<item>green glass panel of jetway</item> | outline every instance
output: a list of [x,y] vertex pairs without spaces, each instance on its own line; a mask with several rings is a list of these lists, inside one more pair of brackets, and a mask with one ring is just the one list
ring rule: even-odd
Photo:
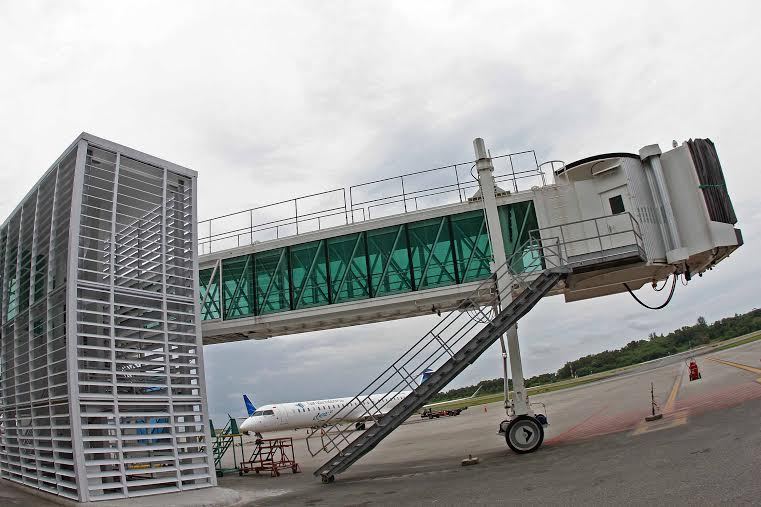
[[218,319],[222,316],[221,307],[219,279],[220,275],[219,270],[214,268],[199,270],[200,299],[201,303],[201,314],[202,320],[211,320]]
[[365,232],[327,239],[327,245],[332,302],[335,303],[368,298],[369,294],[366,246],[366,236]]
[[289,261],[287,247],[255,254],[255,270],[254,279],[256,291],[256,301],[258,314],[265,314],[285,311],[291,309],[290,298],[290,283],[288,269]]
[[543,269],[543,262],[538,251],[526,247],[529,239],[529,231],[539,229],[533,201],[525,201],[501,206],[498,209],[502,231],[503,240],[508,260],[515,252],[523,249],[524,255],[514,257],[511,267],[517,272],[533,271]]
[[327,270],[327,261],[325,251],[325,240],[320,240],[290,247],[291,273],[293,288],[293,309],[329,304]]
[[408,224],[408,232],[413,270],[416,290],[418,290],[445,285],[455,285],[458,278],[455,265],[448,221],[448,217],[442,217]]
[[452,235],[457,263],[460,283],[464,283],[486,279],[491,275],[490,264],[492,257],[486,222],[484,212],[479,210],[451,216]]
[[413,282],[411,278],[409,253],[405,225],[401,225],[368,231],[367,236],[372,296],[376,297],[403,292],[414,291]]
[[224,320],[253,316],[255,312],[253,274],[253,254],[222,260],[222,283],[224,316]]

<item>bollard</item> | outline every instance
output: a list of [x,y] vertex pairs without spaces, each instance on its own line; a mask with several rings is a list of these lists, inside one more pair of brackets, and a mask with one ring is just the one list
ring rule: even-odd
[[656,413],[657,404],[654,399],[654,387],[651,381],[651,411],[652,415],[644,417],[647,422],[650,422],[661,419],[663,417],[662,413]]

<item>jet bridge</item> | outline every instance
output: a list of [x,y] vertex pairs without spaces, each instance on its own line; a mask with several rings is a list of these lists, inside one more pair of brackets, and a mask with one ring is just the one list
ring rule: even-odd
[[[624,283],[634,290],[679,271],[691,276],[711,267],[742,243],[720,169],[711,141],[695,140],[662,154],[656,146],[645,147],[640,154],[616,153],[595,156],[566,165],[561,162],[538,163],[533,151],[496,156],[470,161],[279,202],[199,222],[201,310],[204,344],[256,339],[450,311],[493,273],[493,263],[511,256],[530,238],[561,241],[571,259],[587,266],[549,294],[562,293],[569,302],[626,291]],[[485,192],[481,181],[489,177],[491,190]]]
[[[543,441],[541,419],[534,417],[524,384],[516,324],[544,295],[561,294],[570,302],[634,290],[672,277],[672,295],[679,275],[687,280],[712,268],[743,243],[715,148],[711,140],[690,140],[663,154],[657,144],[644,147],[637,153],[609,153],[569,163],[551,162],[516,171],[513,159],[527,152],[491,157],[482,139],[474,140],[476,161],[398,176],[401,193],[356,200],[354,194],[364,186],[397,181],[392,178],[350,188],[339,205],[301,214],[301,219],[317,224],[314,230],[299,229],[299,199],[293,199],[294,217],[255,223],[253,209],[204,222],[209,231],[201,240],[201,288],[204,343],[216,343],[325,329],[433,313],[451,312],[352,400],[371,400],[371,395],[410,389],[410,394],[395,407],[374,406],[368,416],[376,423],[357,437],[341,426],[342,410],[309,435],[310,453],[336,452],[315,474],[327,483],[369,451],[497,341],[506,338],[514,394],[505,403],[508,419],[501,427],[508,445],[518,453],[535,451]],[[456,193],[455,201],[421,209],[421,200]],[[215,221],[245,218],[249,224],[215,232]],[[401,212],[378,218],[377,209],[391,205],[401,206]],[[411,178],[429,176],[428,183],[409,191]],[[255,235],[274,230],[276,238],[260,242]],[[435,372],[421,385],[415,380],[427,369]],[[322,228],[322,224],[337,216],[344,224]],[[217,243],[236,241],[234,247],[215,251]],[[292,235],[280,238],[282,226],[296,229]],[[443,171],[455,174],[452,184],[440,177]],[[500,173],[494,165],[506,162],[509,170]],[[473,180],[460,176],[463,167]],[[306,200],[335,192],[302,197]]]

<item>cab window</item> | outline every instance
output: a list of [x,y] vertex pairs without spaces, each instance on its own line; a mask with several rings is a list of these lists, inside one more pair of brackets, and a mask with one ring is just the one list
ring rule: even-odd
[[612,215],[620,214],[625,212],[625,208],[622,196],[621,195],[617,195],[609,198],[609,203]]

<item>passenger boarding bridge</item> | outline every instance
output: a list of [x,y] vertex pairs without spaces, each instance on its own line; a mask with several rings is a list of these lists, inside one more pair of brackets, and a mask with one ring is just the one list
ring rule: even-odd
[[[204,344],[270,337],[449,311],[493,272],[494,230],[490,230],[474,161],[471,161],[303,197],[199,222],[201,308]],[[690,148],[686,144],[665,154],[650,155],[644,163],[637,154],[623,153],[600,155],[566,165],[557,161],[539,164],[533,151],[493,157],[498,230],[508,258],[530,239],[541,240],[553,237],[563,241],[568,254],[580,262],[592,252],[601,252],[594,269],[584,269],[551,293],[563,293],[568,302],[626,291],[623,281],[633,290],[666,277],[676,269],[694,274],[719,260],[739,243],[732,225],[706,219],[698,223],[692,215],[701,208],[698,177],[683,168],[690,166]],[[671,234],[696,240],[692,251],[671,239]],[[662,204],[659,183],[679,208]],[[651,166],[662,161],[664,167],[658,180]],[[676,193],[670,189],[689,188],[690,192]],[[701,193],[724,191],[705,187]],[[674,222],[686,230],[680,236]]]
[[[543,296],[562,293],[568,302],[634,290],[672,277],[670,299],[680,275],[687,280],[713,267],[743,243],[716,152],[711,140],[690,140],[663,154],[657,144],[644,147],[637,153],[612,153],[590,157],[567,165],[555,162],[540,165],[531,151],[491,158],[482,139],[474,140],[476,161],[401,176],[350,188],[340,204],[298,215],[299,199],[293,200],[294,216],[261,222],[253,220],[260,208],[201,222],[200,261],[201,305],[204,344],[268,337],[434,313],[446,315],[343,408],[365,404],[381,393],[411,391],[400,403],[370,401],[368,416],[374,423],[358,437],[343,424],[343,409],[311,433],[307,441],[313,455],[329,451],[335,454],[314,473],[327,483],[362,457],[497,341],[501,341],[507,379],[507,357],[515,391],[504,399],[508,419],[499,426],[510,448],[519,453],[536,451],[543,441],[542,419],[534,415],[524,384],[516,324]],[[399,192],[355,199],[355,195],[369,185],[399,183]],[[420,209],[419,202],[448,194],[455,193],[455,202]],[[516,170],[514,159],[531,152],[533,166]],[[402,207],[400,213],[380,217],[372,215],[393,204]],[[220,230],[221,223],[243,219],[249,223]],[[342,216],[344,224],[322,228],[322,222]],[[427,182],[410,191],[410,179],[427,177]],[[275,238],[259,241],[257,234],[274,231]],[[280,237],[282,226],[293,226],[293,235]],[[416,379],[426,370],[434,372],[421,384]],[[305,222],[317,223],[315,230],[304,232]],[[454,173],[454,182],[437,173]]]

